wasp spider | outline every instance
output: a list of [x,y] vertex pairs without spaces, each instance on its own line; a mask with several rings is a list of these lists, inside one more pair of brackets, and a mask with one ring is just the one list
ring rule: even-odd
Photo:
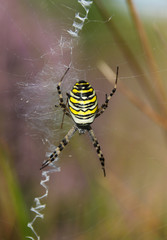
[[97,97],[95,91],[89,83],[83,80],[77,82],[73,87],[71,91],[67,95],[68,107],[64,102],[61,90],[61,85],[62,81],[67,73],[69,69],[69,67],[66,71],[58,84],[57,89],[59,97],[59,104],[62,109],[66,115],[72,118],[75,124],[74,125],[63,139],[55,150],[50,156],[42,165],[41,169],[42,169],[54,161],[69,142],[71,138],[78,129],[80,135],[88,132],[95,148],[100,161],[104,176],[106,176],[105,167],[105,160],[99,144],[97,139],[91,127],[91,125],[95,119],[101,115],[105,110],[108,106],[108,102],[115,92],[117,87],[118,73],[119,68],[117,66],[115,85],[108,97],[106,93],[106,98],[104,103],[99,109],[98,106]]

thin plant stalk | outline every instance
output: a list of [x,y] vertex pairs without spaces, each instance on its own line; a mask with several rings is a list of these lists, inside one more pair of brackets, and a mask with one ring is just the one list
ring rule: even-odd
[[157,96],[161,98],[161,101],[167,100],[167,98],[166,94],[164,90],[164,87],[162,83],[161,78],[158,71],[156,66],[157,66],[156,62],[151,50],[149,41],[146,33],[142,23],[138,15],[132,0],[127,0],[127,3],[129,7],[130,12],[132,16],[134,24],[135,24],[137,33],[138,33],[141,44],[142,47],[146,55],[147,59],[147,64],[149,68],[151,76],[151,78],[155,81],[157,88]]
[[[162,98],[154,92],[153,88],[150,85],[150,81],[147,75],[148,74],[143,74],[143,70],[139,63],[138,62],[135,55],[133,53],[131,49],[126,42],[127,42],[123,37],[118,29],[115,24],[113,20],[111,22],[111,20],[107,22],[106,23],[106,24],[112,34],[112,37],[116,39],[115,40],[119,45],[119,47],[122,53],[125,57],[128,62],[130,67],[132,71],[136,74],[136,72],[140,74],[142,77],[139,82],[140,86],[148,98],[149,95],[149,100],[151,105],[157,109],[160,113],[164,114],[165,111],[166,113],[166,106],[165,108],[163,103],[162,105]],[[96,6],[103,19],[109,19],[110,16],[106,9],[104,7],[101,1],[97,0],[95,2],[95,4]],[[119,44],[120,43],[125,43],[123,44]]]
[[[134,95],[133,92],[128,89],[122,81],[119,81],[118,88],[119,86],[119,91],[120,91],[126,96],[129,101],[133,104],[141,111],[153,121],[163,128],[165,130],[167,130],[167,120],[154,110],[148,105]],[[98,68],[103,75],[104,75],[106,79],[112,83],[114,83],[115,75],[115,74],[111,68],[103,61],[102,61],[97,64]]]

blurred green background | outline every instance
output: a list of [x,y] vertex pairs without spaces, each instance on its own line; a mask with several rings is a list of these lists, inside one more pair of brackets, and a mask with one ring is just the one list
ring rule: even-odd
[[[78,40],[75,44],[72,56],[68,51],[63,54],[63,64],[68,65],[72,57],[73,67],[70,72],[80,71],[96,90],[100,105],[104,102],[105,94],[110,92],[113,86],[115,67],[120,66],[118,88],[105,113],[92,124],[94,130],[98,139],[105,157],[107,178],[104,178],[95,150],[88,136],[76,134],[62,153],[58,164],[61,168],[61,172],[52,174],[48,184],[49,190],[49,196],[42,201],[46,206],[44,220],[37,219],[34,225],[34,229],[42,239],[101,240],[132,240],[136,239],[147,240],[162,240],[167,239],[167,196],[166,185],[167,153],[166,149],[167,137],[167,94],[166,90],[167,54],[167,33],[166,29],[167,17],[166,13],[167,5],[166,1],[129,1],[96,0],[90,8],[89,18],[86,22]],[[39,169],[44,159],[47,148],[42,142],[40,125],[34,131],[29,110],[26,104],[21,104],[20,90],[19,84],[31,84],[35,83],[36,76],[44,70],[46,65],[50,68],[59,64],[61,56],[50,50],[60,48],[59,40],[62,36],[66,36],[66,30],[70,29],[74,20],[75,13],[79,11],[84,14],[83,8],[76,1],[44,0],[37,1],[1,0],[0,15],[1,32],[0,37],[1,52],[0,57],[0,133],[0,191],[0,239],[5,240],[25,239],[25,236],[34,236],[31,230],[26,227],[27,223],[33,219],[34,215],[30,210],[31,206],[35,206],[34,198],[44,194],[44,190],[40,184],[41,176]],[[57,123],[56,131],[52,126],[50,130],[57,133],[49,139],[52,144],[58,144],[64,136],[72,124],[66,119],[63,130],[59,128],[61,120]],[[41,98],[37,90],[38,104],[47,101],[45,94]],[[45,71],[47,80],[51,77]],[[26,97],[31,98],[27,93]]]

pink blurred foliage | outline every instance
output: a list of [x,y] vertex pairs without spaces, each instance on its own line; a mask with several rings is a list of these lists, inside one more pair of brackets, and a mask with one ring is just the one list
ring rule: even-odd
[[[22,103],[20,97],[21,99],[19,84],[27,84],[35,83],[37,74],[39,79],[39,74],[48,63],[51,63],[50,67],[55,65],[63,60],[65,65],[69,64],[69,53],[70,49],[68,47],[63,49],[63,58],[61,55],[61,50],[60,46],[61,34],[59,27],[59,22],[42,14],[38,9],[34,9],[34,7],[25,1],[21,3],[19,0],[4,0],[0,8],[0,26],[1,30],[0,39],[0,46],[1,50],[0,59],[0,93],[0,133],[1,131],[0,139],[7,147],[12,160],[12,165],[16,171],[17,176],[21,186],[25,194],[30,197],[28,193],[34,189],[32,188],[42,188],[39,184],[41,176],[40,166],[45,159],[45,155],[47,150],[39,137],[38,139],[34,138],[28,123],[22,116],[23,110],[25,114],[26,112],[27,105]],[[64,195],[70,195],[71,191],[77,188],[79,192],[85,187],[85,183],[76,181],[74,176],[78,176],[78,171],[81,176],[80,167],[75,163],[71,169],[70,163],[63,164],[70,161],[64,157],[60,165],[65,170],[56,175],[56,181],[60,182],[61,188],[56,190],[61,192],[60,197]],[[69,181],[71,178],[70,173],[73,177],[74,181]],[[49,184],[56,184],[52,180]],[[51,50],[57,50],[56,54]],[[70,154],[72,154],[72,149],[70,149]],[[74,160],[75,162],[75,156],[73,156]]]
[[[58,60],[56,55],[49,54],[51,47],[55,45],[54,40],[59,34],[59,31],[51,31],[46,20],[31,6],[26,5],[23,1],[22,5],[18,0],[9,1],[11,0],[1,1],[0,14],[0,27],[1,31],[0,38],[0,47],[1,51],[0,58],[0,103],[0,114],[1,116],[0,121],[1,141],[7,145],[10,153],[14,160],[13,164],[18,171],[18,175],[22,180],[26,178],[25,171],[29,171],[29,174],[35,174],[39,167],[45,155],[44,149],[42,149],[42,143],[34,142],[34,140],[28,133],[27,126],[24,119],[20,117],[19,106],[20,103],[18,83],[22,82],[26,83],[35,81],[36,74],[41,71],[45,63],[51,60],[56,62]],[[50,26],[53,22],[49,22]],[[45,30],[47,30],[47,35],[45,31]]]

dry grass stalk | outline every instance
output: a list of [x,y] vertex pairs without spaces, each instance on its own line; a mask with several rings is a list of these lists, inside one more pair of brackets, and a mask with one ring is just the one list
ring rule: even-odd
[[[166,107],[162,102],[162,98],[159,93],[155,92],[151,85],[150,80],[147,75],[148,74],[143,74],[143,70],[138,61],[133,53],[132,49],[128,46],[126,38],[125,40],[117,27],[114,22],[114,18],[113,20],[106,23],[109,29],[112,34],[112,36],[118,44],[120,49],[122,53],[125,57],[130,67],[134,74],[138,73],[139,75],[143,75],[142,79],[140,79],[139,83],[143,91],[149,99],[151,105],[159,111],[162,115],[166,116],[167,111]],[[149,61],[149,57],[147,58],[149,63],[151,73],[153,78],[156,82],[159,87],[157,87],[158,90],[161,89],[159,92],[163,92],[162,94],[166,99],[165,95],[161,81],[160,77],[155,65],[156,65],[154,58],[148,45],[148,41],[146,36],[143,38],[146,40],[141,40],[141,44],[143,48],[143,49],[147,49],[144,51],[148,51],[147,56],[151,56]],[[103,5],[101,1],[96,0],[94,3],[99,11],[101,15],[104,20],[109,19],[110,15]],[[138,33],[139,31],[142,38],[143,34],[143,27],[142,30],[138,30]],[[144,43],[147,42],[146,44]]]
[[[167,130],[167,120],[159,114],[148,105],[135,96],[132,91],[130,91],[120,80],[118,86],[119,87],[119,91],[120,91],[127,97],[129,101],[133,104],[141,111],[152,120],[164,129]],[[98,68],[100,71],[105,77],[109,82],[114,83],[115,75],[115,74],[111,68],[103,61],[102,61],[97,64]]]
[[147,35],[140,19],[138,15],[132,0],[127,0],[127,3],[129,7],[132,17],[134,21],[133,21],[136,27],[136,30],[139,36],[140,41],[143,49],[146,54],[147,59],[147,63],[151,74],[151,78],[155,81],[157,88],[157,96],[158,98],[161,97],[161,101],[167,100],[167,98],[166,94],[164,90],[164,87],[162,83],[161,78],[158,71],[156,66],[157,66],[155,59],[152,53],[152,49],[151,49]]

